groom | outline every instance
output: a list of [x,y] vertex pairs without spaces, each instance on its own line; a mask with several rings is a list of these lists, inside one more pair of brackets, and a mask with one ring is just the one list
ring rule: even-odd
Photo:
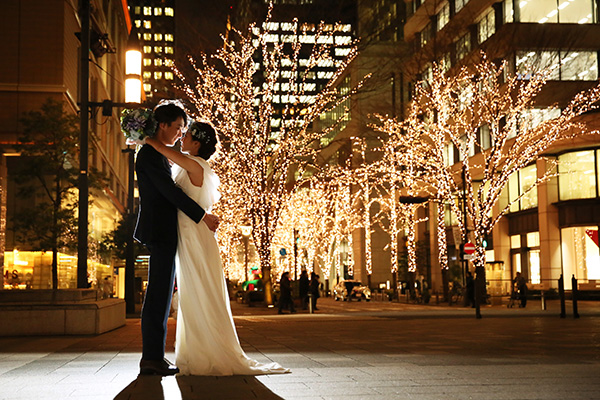
[[[182,191],[173,181],[168,160],[150,145],[145,145],[137,152],[136,169],[140,198],[139,212],[134,238],[146,246],[150,252],[148,282],[141,317],[143,348],[142,358],[140,362],[140,374],[173,375],[179,372],[178,368],[171,364],[164,358],[168,318],[172,296],[175,270],[174,263],[177,247],[177,209],[181,210],[196,223],[203,220],[211,230],[215,231],[218,225],[218,217],[208,214]],[[153,112],[158,125],[155,138],[167,146],[173,146],[181,134],[182,129],[186,124],[187,116],[183,109],[173,104],[159,105]]]

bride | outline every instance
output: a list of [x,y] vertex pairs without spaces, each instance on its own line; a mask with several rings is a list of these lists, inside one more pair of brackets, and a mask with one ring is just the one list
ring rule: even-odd
[[[246,356],[240,345],[232,316],[227,289],[218,247],[214,233],[202,222],[197,224],[182,213],[178,211],[178,242],[176,262],[176,269],[179,297],[175,350],[176,356],[176,364],[183,375],[202,375],[213,376],[236,375],[253,375],[290,372],[276,363],[262,364]],[[219,179],[211,169],[207,161],[216,149],[217,140],[215,131],[208,123],[194,122],[180,140],[182,154],[151,138],[145,141],[174,163],[172,174],[174,181],[189,196],[208,212],[220,196],[218,191]]]

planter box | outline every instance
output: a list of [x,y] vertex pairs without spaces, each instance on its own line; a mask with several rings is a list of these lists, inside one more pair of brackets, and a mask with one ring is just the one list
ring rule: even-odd
[[97,335],[125,325],[126,310],[124,299],[97,299],[96,291],[91,289],[69,289],[67,290],[30,290],[0,291],[0,313],[2,317],[2,324],[0,324],[0,336],[67,335]]

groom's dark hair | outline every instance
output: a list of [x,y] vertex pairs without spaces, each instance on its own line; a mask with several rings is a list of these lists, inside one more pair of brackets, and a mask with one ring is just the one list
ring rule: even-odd
[[182,117],[185,125],[187,124],[187,115],[183,109],[174,104],[166,104],[157,106],[154,110],[154,116],[155,120],[159,123],[166,123],[169,125],[180,117]]

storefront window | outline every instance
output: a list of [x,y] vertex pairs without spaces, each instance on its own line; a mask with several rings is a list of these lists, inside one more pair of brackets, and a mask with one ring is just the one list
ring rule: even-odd
[[[24,251],[13,250],[5,252],[4,265],[4,289],[52,289],[52,252]],[[58,289],[77,288],[77,257],[58,252]],[[102,264],[89,260],[88,265],[88,273],[90,282],[93,287],[97,287],[97,283],[107,277],[112,278],[112,268],[108,265]]]
[[586,198],[593,198],[597,196],[596,179],[595,173],[596,167],[595,152],[592,150],[567,153],[558,157],[559,187],[559,200],[566,200]]
[[581,283],[585,283],[590,280],[600,280],[600,250],[598,244],[598,226],[589,226],[587,227],[575,227],[565,228],[561,230],[562,251],[563,261],[563,274],[565,278],[565,287],[570,289],[571,283],[569,278],[574,275]]

